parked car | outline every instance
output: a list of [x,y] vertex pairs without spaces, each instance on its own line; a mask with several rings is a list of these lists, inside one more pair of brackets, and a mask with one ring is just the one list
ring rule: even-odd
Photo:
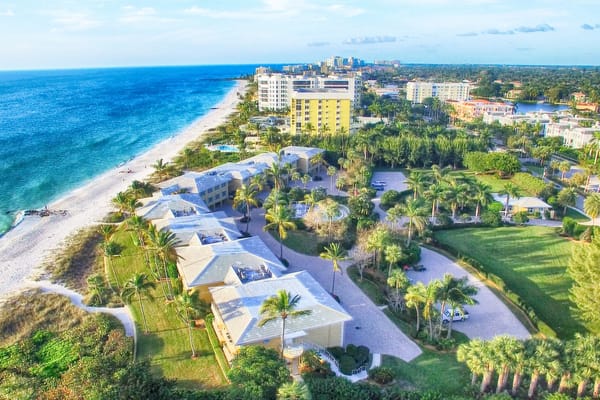
[[375,183],[371,183],[371,187],[376,190],[379,191],[381,191],[385,189],[384,185],[377,184]]
[[386,186],[387,183],[385,181],[377,180],[375,181],[374,181],[371,183],[382,186]]
[[445,309],[445,310],[442,316],[442,323],[447,324],[445,323],[449,323],[451,318],[452,318],[453,322],[459,321],[463,321],[469,319],[469,312],[465,310],[462,311],[457,309],[456,310],[450,309]]

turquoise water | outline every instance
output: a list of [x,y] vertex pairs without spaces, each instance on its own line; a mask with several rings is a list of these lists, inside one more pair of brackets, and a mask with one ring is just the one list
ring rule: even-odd
[[220,102],[235,83],[230,79],[253,73],[255,66],[231,66],[163,67],[36,71],[0,72],[0,233],[9,228],[17,210],[40,208],[109,169],[143,152],[159,142],[175,134],[209,111],[211,107]]
[[207,148],[212,151],[217,151],[229,153],[239,152],[239,150],[237,146],[233,145],[212,145]]
[[570,107],[566,105],[561,105],[545,103],[516,103],[516,108],[515,112],[519,114],[525,114],[529,112],[548,112],[567,110]]

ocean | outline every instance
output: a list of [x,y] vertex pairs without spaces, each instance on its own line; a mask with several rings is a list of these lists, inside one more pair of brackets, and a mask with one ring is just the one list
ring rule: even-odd
[[41,208],[95,177],[145,151],[157,143],[174,135],[208,112],[210,108],[220,102],[235,83],[232,78],[254,73],[255,65],[234,66],[153,67],[0,72],[0,234],[10,228],[17,210]]

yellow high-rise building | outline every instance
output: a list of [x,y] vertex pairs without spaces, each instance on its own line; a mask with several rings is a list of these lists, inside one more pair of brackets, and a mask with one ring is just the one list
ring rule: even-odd
[[306,132],[310,130],[312,134],[328,134],[343,131],[347,133],[350,129],[352,102],[352,94],[347,91],[320,89],[301,89],[303,90],[294,91],[292,95],[290,113],[290,134],[298,134]]

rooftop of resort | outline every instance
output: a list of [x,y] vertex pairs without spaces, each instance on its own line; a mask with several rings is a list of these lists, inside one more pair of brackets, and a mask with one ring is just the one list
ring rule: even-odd
[[160,195],[149,198],[141,199],[143,206],[135,211],[137,215],[147,220],[166,219],[192,215],[197,215],[206,213],[210,213],[210,210],[199,196],[190,194],[178,194],[174,195]]
[[[219,283],[243,283],[250,281],[249,277],[252,273],[252,270],[265,273],[265,267],[271,275],[278,276],[287,269],[283,265],[259,237],[251,237],[233,241],[229,241],[201,246],[194,245],[178,248],[178,253],[181,257],[178,267],[186,287],[190,288],[203,285]],[[233,267],[238,269],[231,274]],[[245,272],[249,272],[247,276],[243,276]]]
[[220,211],[214,213],[198,215],[192,215],[175,218],[158,220],[153,221],[158,230],[168,229],[175,234],[181,245],[203,245],[235,240],[241,236],[233,219],[228,217],[224,212]]
[[302,335],[303,331],[348,321],[352,318],[319,284],[308,272],[302,271],[280,277],[251,282],[243,284],[214,287],[210,288],[214,304],[230,334],[232,342],[236,345],[241,345],[253,343],[279,337],[281,330],[281,324],[279,320],[259,327],[258,323],[261,318],[260,313],[260,307],[264,300],[274,295],[279,290],[285,290],[300,296],[300,301],[297,309],[308,309],[312,311],[310,315],[286,320],[286,326],[287,336]]

